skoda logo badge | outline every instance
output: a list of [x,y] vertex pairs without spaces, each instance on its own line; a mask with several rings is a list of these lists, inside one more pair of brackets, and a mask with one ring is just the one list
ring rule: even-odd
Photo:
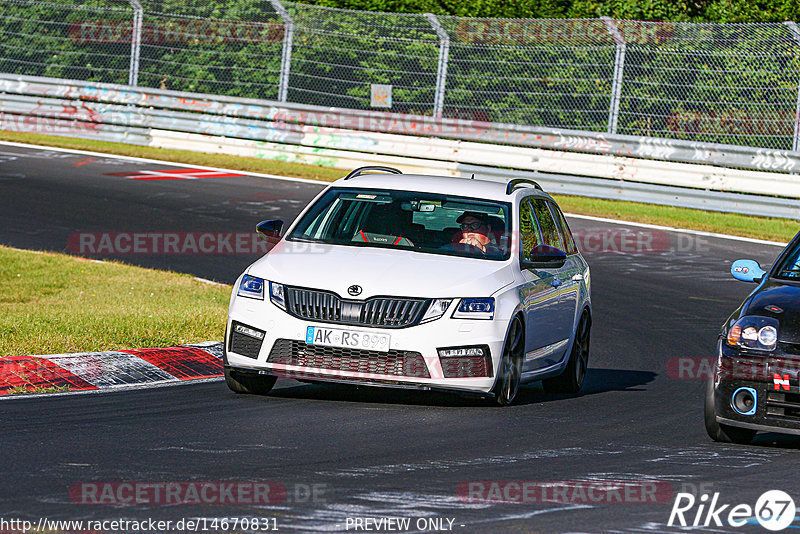
[[361,294],[362,292],[362,287],[358,285],[351,285],[348,289],[348,293],[352,296],[357,296]]

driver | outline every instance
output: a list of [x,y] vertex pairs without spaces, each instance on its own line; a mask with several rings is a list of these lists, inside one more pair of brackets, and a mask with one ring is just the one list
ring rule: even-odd
[[459,243],[473,246],[478,248],[485,253],[493,253],[499,250],[494,240],[487,214],[467,211],[457,218],[456,222],[460,224],[462,236]]

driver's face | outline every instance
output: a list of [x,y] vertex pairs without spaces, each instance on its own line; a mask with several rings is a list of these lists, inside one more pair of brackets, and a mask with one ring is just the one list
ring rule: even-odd
[[476,237],[480,236],[483,237],[487,234],[487,226],[480,219],[469,216],[464,218],[461,224],[462,235],[466,238],[471,236]]

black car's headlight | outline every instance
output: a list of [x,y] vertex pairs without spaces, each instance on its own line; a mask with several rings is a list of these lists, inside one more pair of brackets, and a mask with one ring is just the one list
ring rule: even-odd
[[727,343],[732,346],[736,346],[748,349],[767,351],[771,351],[775,349],[778,339],[778,328],[779,324],[777,319],[759,316],[746,316],[741,318],[729,329],[727,337]]

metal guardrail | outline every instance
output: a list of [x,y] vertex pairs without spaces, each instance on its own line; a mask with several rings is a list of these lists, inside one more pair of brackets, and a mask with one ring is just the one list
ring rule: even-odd
[[546,184],[552,192],[687,206],[715,210],[800,219],[796,201],[778,197],[800,198],[800,179],[792,173],[800,168],[800,153],[680,141],[550,129],[388,113],[318,107],[74,81],[0,74],[0,128],[207,151],[276,158],[347,168],[365,162],[385,163],[458,175],[474,174],[496,179],[516,172]]
[[710,144],[670,139],[612,134],[456,119],[439,118],[383,112],[332,108],[154,89],[136,88],[121,85],[4,74],[0,72],[0,93],[78,100],[92,102],[216,115],[228,118],[225,123],[236,124],[232,119],[248,119],[280,123],[279,129],[288,133],[304,131],[302,127],[317,127],[440,138],[607,155],[655,159],[665,161],[716,165],[722,167],[791,173],[800,173],[800,152],[716,144]]

